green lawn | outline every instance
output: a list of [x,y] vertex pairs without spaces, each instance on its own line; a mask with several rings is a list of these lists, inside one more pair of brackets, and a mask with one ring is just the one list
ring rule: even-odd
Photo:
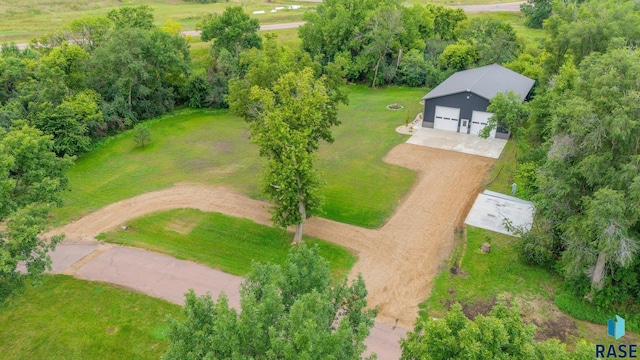
[[40,286],[29,289],[12,304],[3,308],[0,314],[0,358],[6,359],[158,359],[166,350],[168,343],[165,338],[165,331],[169,330],[166,321],[167,315],[180,318],[180,308],[176,305],[127,290],[100,283],[83,281],[62,275],[46,276]]
[[261,31],[260,33],[263,37],[263,42],[265,34],[273,34],[277,35],[278,39],[282,44],[291,48],[296,49],[300,47],[302,40],[298,36],[298,28],[292,28],[290,29],[273,30],[265,31]]
[[[248,132],[246,123],[224,111],[201,111],[186,110],[148,122],[153,142],[144,149],[136,148],[130,131],[106,140],[97,149],[77,160],[76,165],[69,173],[71,190],[65,197],[65,207],[55,210],[55,222],[59,225],[116,201],[183,182],[224,185],[254,198],[260,198],[259,177],[263,161],[258,157],[257,148],[248,142]],[[406,112],[385,110],[385,106],[396,101],[410,108],[413,117],[420,110],[419,99],[426,91],[418,89],[398,88],[371,90],[364,86],[349,86],[350,106],[340,108],[341,125],[335,129],[335,143],[330,145],[322,144],[317,165],[324,174],[326,202],[324,216],[339,221],[373,228],[381,225],[392,212],[400,199],[411,187],[416,174],[408,169],[383,163],[381,159],[394,146],[405,141],[409,137],[395,133],[394,128],[404,123]]]
[[[412,121],[417,113],[421,111],[420,99],[427,92],[422,89],[396,87],[376,90],[372,90],[365,86],[348,86],[350,106],[342,107],[339,114],[342,124],[334,130],[336,141],[331,145],[324,144],[320,149],[318,165],[326,181],[325,195],[327,199],[323,217],[370,228],[380,227],[390,215],[398,204],[398,200],[409,190],[416,178],[416,174],[411,170],[387,164],[381,160],[393,147],[407,140],[410,136],[397,134],[394,129],[403,124],[408,113]],[[396,111],[387,110],[386,106],[395,102],[403,105],[408,110]]]
[[500,156],[493,165],[487,181],[488,181],[487,189],[493,191],[509,195],[511,195],[511,187],[513,183],[516,170],[516,163],[515,159],[516,151],[516,146],[512,138],[507,143]]
[[224,184],[256,197],[259,193],[256,175],[262,167],[256,147],[247,141],[247,131],[245,123],[238,118],[228,115],[226,111],[191,111],[187,110],[148,122],[152,140],[151,144],[142,149],[136,147],[130,131],[105,140],[97,149],[76,161],[76,165],[69,172],[71,190],[66,197],[66,206],[55,211],[58,224],[77,218],[86,212],[100,208],[113,202],[151,191],[168,187],[177,182],[195,182],[213,184]]
[[[277,229],[254,223],[250,220],[231,217],[217,213],[206,213],[192,209],[176,209],[147,215],[128,222],[129,229],[99,235],[98,239],[120,244],[144,248],[176,257],[202,263],[229,273],[242,276],[248,273],[253,262],[284,264],[291,245],[292,235],[283,230]],[[332,277],[337,280],[345,278],[357,258],[343,248],[323,241],[306,237],[305,243],[312,246],[318,244],[320,255],[329,261]]]
[[[467,240],[460,265],[463,272],[461,276],[452,275],[448,266],[434,281],[434,286],[430,298],[420,306],[428,311],[429,317],[442,315],[446,309],[446,305],[452,301],[456,301],[464,304],[492,298],[499,294],[506,292],[515,295],[539,295],[548,300],[553,300],[555,292],[561,283],[561,279],[544,269],[523,264],[519,259],[516,244],[520,239],[474,227],[467,226]],[[479,250],[481,245],[486,242],[491,245],[491,251],[488,255]]]

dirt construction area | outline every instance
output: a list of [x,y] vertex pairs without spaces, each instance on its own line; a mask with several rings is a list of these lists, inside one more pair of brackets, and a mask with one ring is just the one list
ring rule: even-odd
[[[388,324],[411,328],[417,316],[418,304],[429,296],[433,279],[448,258],[453,248],[455,227],[462,226],[465,217],[480,190],[481,183],[494,159],[402,143],[390,151],[385,158],[386,162],[415,170],[419,175],[416,184],[402,200],[394,213],[384,226],[376,230],[366,229],[321,218],[312,218],[308,222],[304,233],[344,246],[357,254],[358,260],[351,272],[351,278],[362,272],[369,292],[368,300],[370,305],[378,305],[380,309],[378,320]],[[95,243],[94,236],[122,225],[127,221],[148,213],[177,208],[195,208],[205,211],[214,211],[237,217],[246,218],[262,224],[271,225],[267,203],[256,201],[222,187],[193,184],[180,184],[170,188],[138,196],[112,204],[52,232],[66,234],[65,244],[84,244]]]

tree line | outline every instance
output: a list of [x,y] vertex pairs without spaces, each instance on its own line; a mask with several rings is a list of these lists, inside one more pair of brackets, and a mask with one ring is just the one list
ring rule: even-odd
[[151,9],[145,6],[116,8],[103,17],[91,17],[74,20],[64,29],[33,40],[29,49],[20,52],[15,45],[4,45],[0,54],[0,127],[8,128],[13,120],[22,119],[53,138],[55,152],[59,155],[76,155],[87,151],[96,140],[130,127],[142,120],[155,117],[169,111],[182,101],[183,87],[191,70],[188,42],[179,34],[180,30],[170,26],[156,27]]
[[640,97],[640,8],[635,1],[558,1],[530,0],[523,5],[530,27],[542,26],[547,36],[541,48],[521,55],[510,66],[537,80],[533,100],[517,109],[523,122],[520,134],[519,149],[526,155],[519,159],[515,179],[535,204],[536,214],[533,229],[523,235],[521,257],[529,263],[545,267],[565,278],[565,286],[578,299],[587,299],[599,308],[626,314],[628,327],[640,328],[640,320],[636,315],[640,309],[640,255],[640,154],[640,110],[638,106]]
[[[416,87],[423,86],[435,86],[456,71],[494,63],[507,63],[516,59],[523,51],[523,40],[518,38],[513,28],[509,23],[487,16],[468,18],[462,10],[431,4],[418,4],[408,7],[395,0],[384,2],[331,0],[317,4],[316,11],[304,13],[303,19],[307,22],[299,28],[299,36],[302,41],[300,49],[292,50],[298,58],[306,57],[306,61],[315,63],[315,67],[334,64],[343,68],[345,80],[352,82],[367,82],[373,87],[389,84],[402,84]],[[263,44],[256,33],[259,28],[258,22],[244,13],[241,7],[230,7],[222,14],[208,15],[198,23],[204,41],[213,40],[211,50],[212,60],[206,70],[206,74],[192,78],[188,87],[192,106],[204,106],[225,107],[230,106],[228,98],[233,96],[232,91],[226,87],[233,79],[242,78],[254,67],[250,48],[261,49]]]

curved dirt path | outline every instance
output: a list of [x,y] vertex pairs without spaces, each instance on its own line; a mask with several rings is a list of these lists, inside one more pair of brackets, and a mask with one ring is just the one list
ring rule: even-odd
[[[379,229],[373,230],[345,224],[321,218],[311,218],[306,225],[306,234],[344,246],[358,255],[358,260],[351,272],[351,277],[362,272],[369,292],[368,304],[381,306],[378,319],[388,324],[411,328],[418,312],[418,304],[429,296],[433,279],[448,258],[453,248],[455,227],[460,226],[479,190],[481,182],[492,163],[492,159],[402,143],[391,150],[384,160],[389,163],[413,169],[419,173],[417,182],[384,226]],[[271,225],[267,203],[254,200],[223,187],[194,184],[180,184],[170,188],[141,195],[109,205],[48,234],[66,233],[66,244],[95,244],[95,235],[115,229],[129,220],[149,213],[177,208],[195,208],[204,211],[212,211],[249,219],[261,224]]]

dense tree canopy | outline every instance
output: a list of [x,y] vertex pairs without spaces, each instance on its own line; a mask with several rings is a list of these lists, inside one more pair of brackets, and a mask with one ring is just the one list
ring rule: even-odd
[[145,5],[141,5],[136,7],[121,7],[110,11],[107,15],[107,19],[111,21],[116,29],[131,28],[137,28],[146,30],[150,30],[154,28],[154,17],[152,13],[152,9]]
[[[368,79],[373,86],[392,83],[404,83],[414,86],[435,85],[443,80],[454,71],[495,62],[502,63],[516,59],[522,47],[510,24],[484,16],[466,22],[466,14],[460,9],[453,9],[434,4],[403,6],[396,1],[372,2],[363,1],[331,0],[318,5],[316,12],[306,13],[304,19],[308,22],[299,29],[303,49],[313,58],[319,58],[322,64],[332,61],[339,61],[345,64],[347,78],[353,82]],[[415,77],[408,73],[411,68],[419,72]],[[408,65],[404,62],[408,53]]]
[[477,61],[474,65],[482,66],[496,63],[500,64],[515,60],[521,51],[522,46],[516,35],[515,31],[509,23],[497,20],[490,17],[475,17],[475,18],[463,21],[459,23],[456,29],[456,34],[457,38],[471,43],[476,54]]
[[331,102],[325,111],[331,123],[335,125],[339,124],[337,116],[337,107],[340,103],[347,104],[347,98],[342,87],[344,83],[344,64],[339,62],[331,62],[324,66],[310,58],[308,53],[297,50],[293,50],[279,43],[276,37],[268,37],[263,52],[252,50],[243,53],[240,60],[241,66],[247,69],[244,76],[231,80],[229,85],[230,89],[228,99],[231,111],[242,117],[249,122],[255,120],[256,114],[255,110],[256,104],[250,98],[251,88],[255,86],[270,89],[282,75],[292,72],[299,72],[306,68],[312,69],[314,77],[321,80],[324,84]]
[[303,246],[292,248],[284,266],[256,263],[241,287],[240,313],[229,307],[227,298],[223,295],[214,303],[210,296],[196,297],[192,291],[186,294],[186,303],[184,309],[185,321],[171,320],[168,337],[170,342],[169,349],[163,359],[299,359],[341,359],[350,360],[361,359],[365,348],[364,341],[373,325],[376,310],[365,310],[367,293],[363,279],[359,276],[350,286],[343,282],[332,285],[327,261],[319,257],[317,248]]
[[[621,49],[587,57],[580,66],[578,75],[573,84],[554,99],[558,107],[551,115],[548,155],[538,177],[539,194],[535,198],[540,218],[549,230],[548,234],[557,245],[553,247],[562,258],[563,270],[569,278],[580,278],[588,273],[593,290],[600,290],[605,284],[614,285],[624,269],[631,270],[638,261],[640,230],[640,191],[640,171],[638,166],[640,137],[640,109],[638,105],[640,70],[640,50]],[[640,287],[636,285],[624,291],[634,299],[640,294]]]
[[583,58],[594,52],[606,52],[610,47],[631,46],[637,46],[640,42],[640,9],[635,1],[629,0],[620,1],[614,0],[590,0],[582,3],[558,1],[552,3],[554,15],[549,18],[545,24],[545,29],[548,35],[545,45],[546,50],[552,56],[546,63],[549,73],[555,73],[563,63],[566,55],[571,55],[576,63],[580,63]]
[[131,126],[138,121],[157,116],[173,109],[182,94],[191,70],[188,41],[169,27],[157,28],[154,24],[151,9],[145,6],[135,7],[124,7],[112,10],[106,17],[91,17],[73,20],[70,25],[62,30],[33,41],[32,48],[22,51],[8,46],[0,55],[0,126],[7,128],[13,119],[26,119],[32,125],[54,138],[53,150],[58,154],[79,154],[88,151],[95,139]]
[[[61,240],[59,236],[48,240],[39,236],[46,226],[49,206],[61,204],[61,192],[67,189],[69,183],[65,172],[72,164],[71,158],[59,158],[52,151],[53,143],[50,137],[43,135],[41,131],[29,126],[23,121],[18,121],[7,131],[0,129],[0,226],[0,263],[0,305],[24,283],[25,278],[36,278],[46,269],[50,262],[47,252]],[[21,276],[17,269],[19,262],[25,262],[28,273],[27,277]]]
[[377,1],[369,0],[362,1],[346,0],[329,0],[318,5],[315,12],[308,12],[304,14],[303,19],[307,23],[299,28],[299,36],[302,40],[302,48],[313,57],[321,56],[324,62],[333,61],[339,53],[345,52],[355,54],[362,51],[364,43],[362,36],[367,20],[379,5]]
[[188,45],[182,37],[163,32],[159,29],[147,30],[131,27],[112,32],[108,40],[92,54],[89,63],[90,74],[88,78],[89,86],[97,91],[108,105],[103,108],[103,112],[109,121],[135,121],[156,116],[172,109],[175,103],[175,87],[185,83],[189,67],[189,58]]

